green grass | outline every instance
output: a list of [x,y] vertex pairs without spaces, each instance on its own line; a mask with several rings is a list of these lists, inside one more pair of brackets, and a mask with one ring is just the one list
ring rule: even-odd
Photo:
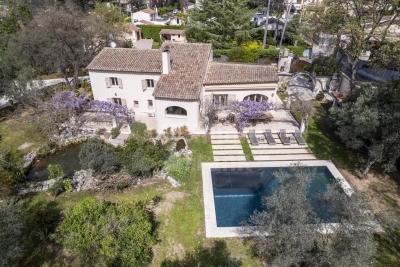
[[315,102],[315,111],[309,120],[308,133],[303,135],[309,147],[317,158],[323,160],[331,160],[336,165],[341,168],[344,168],[352,172],[362,167],[362,165],[365,161],[365,155],[361,153],[346,148],[339,138],[334,133],[335,130],[331,122],[328,117],[328,110],[331,104],[332,103],[325,103]]
[[153,42],[152,47],[152,49],[159,49],[161,46],[162,45],[158,42]]
[[242,147],[244,153],[246,158],[246,161],[254,161],[253,155],[252,155],[250,146],[249,145],[246,137],[241,137],[240,140]]

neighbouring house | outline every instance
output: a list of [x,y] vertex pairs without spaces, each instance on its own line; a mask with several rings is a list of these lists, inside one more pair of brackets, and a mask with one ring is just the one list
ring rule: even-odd
[[[277,28],[278,30],[282,30],[285,23],[281,20],[273,17],[270,17],[268,20],[268,27],[267,25],[268,30],[275,30]],[[260,22],[258,26],[262,26],[265,27],[266,22],[266,18]]]
[[118,7],[123,14],[127,14],[131,12],[132,8],[131,7],[131,0],[114,0],[113,3],[114,5],[118,6]]
[[185,30],[171,29],[161,29],[160,33],[160,38],[161,40],[179,42],[186,42]]
[[123,27],[125,34],[125,38],[129,40],[131,40],[132,43],[138,41],[142,39],[141,36],[141,29],[134,24],[132,23],[127,23],[123,25]]
[[258,101],[274,99],[278,84],[278,77],[276,71],[272,66],[249,64],[213,62],[212,44],[165,42],[159,50],[139,50],[124,48],[106,48],[101,51],[88,66],[93,91],[94,99],[112,102],[126,106],[138,113],[146,113],[150,116],[156,116],[156,130],[160,133],[165,129],[187,126],[190,132],[194,132],[200,125],[201,103],[207,99],[217,99],[219,105],[227,105],[229,100],[249,100]]
[[137,24],[145,24],[149,25],[153,24],[158,25],[167,25],[170,23],[170,19],[166,17],[158,17],[158,12],[159,11],[148,8],[135,12],[131,14],[131,22]]

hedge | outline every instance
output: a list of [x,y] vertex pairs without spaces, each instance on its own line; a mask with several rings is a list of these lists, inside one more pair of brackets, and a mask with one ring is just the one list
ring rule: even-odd
[[142,36],[142,38],[147,39],[153,39],[154,42],[161,42],[160,38],[160,34],[161,29],[183,29],[183,26],[173,25],[136,25],[141,28]]
[[308,49],[311,47],[301,46],[287,46],[288,49],[295,55],[299,57],[303,57],[303,54],[304,50]]

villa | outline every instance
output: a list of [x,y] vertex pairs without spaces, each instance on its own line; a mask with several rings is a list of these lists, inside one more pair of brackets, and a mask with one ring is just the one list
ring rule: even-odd
[[144,50],[125,48],[104,48],[87,67],[91,80],[94,99],[116,103],[125,106],[138,114],[156,118],[156,130],[160,133],[165,129],[187,126],[190,132],[195,132],[199,128],[201,107],[204,100],[218,99],[219,105],[227,105],[229,100],[275,101],[278,84],[277,70],[272,66],[249,64],[227,63],[213,62],[212,44],[165,42],[159,50],[152,49]]

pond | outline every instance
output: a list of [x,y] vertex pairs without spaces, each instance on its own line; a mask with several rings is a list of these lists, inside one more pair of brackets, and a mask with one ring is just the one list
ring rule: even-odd
[[57,152],[45,159],[35,162],[28,172],[27,177],[28,181],[44,181],[48,179],[49,172],[48,174],[47,168],[49,164],[60,164],[63,170],[66,175],[73,175],[74,171],[80,170],[81,166],[80,161],[78,156],[82,146],[83,146],[83,143],[71,145]]

